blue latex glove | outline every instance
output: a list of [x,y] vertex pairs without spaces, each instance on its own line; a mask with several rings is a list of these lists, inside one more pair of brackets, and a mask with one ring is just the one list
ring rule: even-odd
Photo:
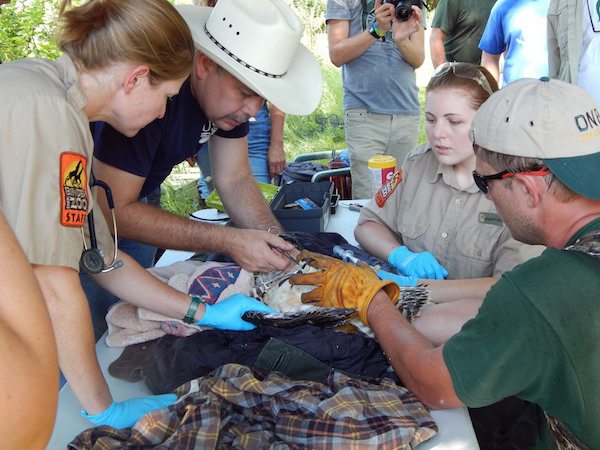
[[143,416],[151,411],[172,405],[176,402],[177,398],[176,394],[161,394],[163,395],[150,396],[139,398],[135,398],[121,402],[114,402],[104,411],[95,415],[90,415],[81,409],[81,415],[97,426],[102,425],[107,425],[117,429],[130,428]]
[[425,279],[444,279],[448,274],[447,270],[442,266],[430,252],[422,252],[414,253],[408,250],[406,246],[401,246],[392,251],[388,258],[388,262],[405,275]]
[[241,294],[236,294],[215,304],[206,304],[206,311],[201,320],[194,324],[201,326],[207,326],[219,329],[232,330],[236,331],[243,330],[250,330],[255,328],[255,325],[246,321],[241,318],[244,313],[248,311],[254,311],[271,313],[276,311],[257,300],[248,296]]
[[403,287],[407,287],[416,286],[418,281],[417,277],[412,277],[393,274],[389,272],[382,270],[377,271],[377,276],[382,280],[389,280],[395,282],[399,286]]

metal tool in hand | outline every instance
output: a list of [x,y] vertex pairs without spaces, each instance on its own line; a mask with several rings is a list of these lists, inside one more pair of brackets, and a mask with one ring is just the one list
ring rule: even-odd
[[[288,234],[282,233],[279,232],[279,228],[275,226],[270,226],[267,231],[291,243],[295,246],[298,251],[299,243],[296,238]],[[269,245],[273,250],[279,252],[290,260],[298,269],[302,270],[303,268],[299,263],[297,259],[288,252],[276,247]],[[274,232],[275,229],[278,232]]]
[[288,252],[275,247],[271,246],[272,249],[282,254],[286,257],[298,267],[296,268],[302,269],[302,267],[299,263],[296,258],[295,258]]

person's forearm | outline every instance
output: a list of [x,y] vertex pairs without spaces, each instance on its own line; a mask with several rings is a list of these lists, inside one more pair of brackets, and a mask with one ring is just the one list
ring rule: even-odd
[[269,104],[269,113],[271,124],[270,144],[283,147],[284,133],[285,113],[277,108],[275,105]]
[[235,224],[243,228],[262,230],[266,231],[272,226],[276,226],[283,232],[283,228],[275,218],[269,206],[257,185],[252,175],[248,172],[247,176],[241,175],[235,178],[230,178],[225,182],[216,178],[214,181],[220,196],[229,215]]
[[270,179],[281,173],[285,169],[286,159],[284,147],[284,131],[285,113],[272,104],[269,104],[269,112],[271,124],[270,141],[267,153],[267,160]]
[[[229,256],[246,270],[266,272],[285,268],[290,261],[271,247],[275,247],[289,251],[293,248],[290,244],[267,231],[271,225],[277,225],[280,230],[282,229],[276,220],[267,220],[272,215],[261,193],[252,178],[252,186],[244,188],[249,192],[253,189],[257,191],[255,196],[264,204],[266,220],[260,220],[261,208],[254,210],[251,202],[246,202],[244,196],[235,203],[234,207],[242,210],[236,214],[249,214],[249,221],[241,220],[243,226],[262,227],[262,231],[251,230],[208,224],[186,219],[137,201],[123,205],[117,210],[117,220],[119,237],[125,237],[163,248],[201,252],[215,251]],[[226,198],[221,197],[227,208],[231,207]],[[230,215],[234,221],[240,220],[235,213]]]
[[368,320],[371,328],[375,333],[377,339],[392,366],[401,379],[403,384],[410,390],[427,406],[433,409],[442,409],[460,406],[461,404],[454,391],[451,379],[443,360],[441,347],[435,347],[411,325],[405,319],[383,291],[379,291],[371,303],[368,310]]
[[386,260],[394,249],[402,245],[398,240],[397,236],[387,227],[380,223],[372,221],[368,221],[356,226],[354,231],[354,235],[357,241],[362,248],[373,255],[381,259]]
[[0,364],[0,385],[5,390],[0,407],[0,413],[3,419],[0,423],[1,447],[14,448],[40,449],[45,448],[54,424],[58,392],[58,367],[56,345],[49,314],[39,286],[30,265],[5,220],[0,215],[0,275],[2,279],[0,286]]
[[120,206],[116,213],[119,238],[127,238],[162,248],[169,249],[202,252],[215,251],[225,253],[232,236],[236,231],[231,228],[190,220],[141,202],[135,202]]
[[[187,312],[191,301],[188,295],[176,290],[152,275],[129,256],[120,251],[119,258],[123,263],[122,267],[103,274],[95,275],[94,278],[100,285],[119,298],[139,307],[162,314],[168,317],[179,319],[183,319]],[[194,317],[196,321],[200,320],[204,313],[204,305],[200,303]]]
[[[14,449],[44,449],[51,435],[55,420],[58,391],[58,368],[55,350],[45,355],[42,351],[45,343],[42,339],[33,346],[13,330],[15,323],[6,323],[0,319],[0,362],[2,369],[0,380],[3,391],[2,403],[0,409],[3,418],[0,424],[1,448]],[[37,334],[37,323],[25,315],[18,319],[22,328],[26,329],[33,334]],[[54,337],[50,336],[50,343],[54,346]],[[21,299],[6,299],[14,302]],[[28,326],[23,326],[25,318]]]
[[499,84],[499,80],[500,68],[499,70],[500,57],[501,55],[490,54],[482,50],[482,55],[481,66],[485,67]]
[[433,36],[430,39],[430,47],[431,59],[434,69],[435,69],[446,61],[446,57],[444,44],[443,39],[435,38],[435,40]]
[[427,304],[422,307],[419,314],[411,324],[432,343],[437,346],[444,344],[451,337],[459,332],[465,323],[469,320],[475,317],[482,303],[482,300],[475,299],[459,300],[451,302],[436,304]]
[[359,57],[377,41],[377,39],[370,35],[367,30],[352,37],[341,40],[332,46],[331,41],[330,42],[329,53],[331,62],[337,67],[339,67]]
[[[116,221],[119,238],[127,238],[161,248],[201,252],[214,251],[224,252],[228,247],[232,235],[236,232],[224,227],[190,220],[149,205],[138,200],[145,178],[124,171],[94,159],[95,176],[105,182],[112,188],[115,210]],[[112,223],[111,216],[105,195],[98,195],[96,199],[108,223]]]
[[[0,382],[4,392],[0,409],[3,418],[0,424],[1,448],[14,449],[44,449],[50,437],[55,420],[58,390],[58,373],[56,360],[51,364],[44,364],[51,360],[52,353],[46,356],[38,348],[32,347],[13,330],[13,324],[0,320],[0,362],[2,369],[0,376]],[[29,324],[27,329],[35,333],[36,322],[28,320]],[[50,337],[52,345],[55,338]]]
[[423,63],[425,59],[424,42],[424,31],[421,27],[419,31],[412,34],[407,38],[395,41],[398,48],[402,54],[403,58],[415,69],[419,68]]
[[96,414],[102,412],[111,404],[112,400],[107,384],[101,372],[96,356],[93,329],[88,303],[81,286],[78,272],[70,268],[54,266],[34,266],[34,272],[42,290],[50,315],[55,335],[58,352],[59,365],[71,388],[85,410],[90,414]]
[[482,300],[485,296],[490,288],[498,279],[489,276],[484,278],[471,279],[435,280],[428,279],[424,280],[419,280],[419,284],[426,284],[431,292],[432,298],[436,303],[441,303],[467,299],[477,299]]

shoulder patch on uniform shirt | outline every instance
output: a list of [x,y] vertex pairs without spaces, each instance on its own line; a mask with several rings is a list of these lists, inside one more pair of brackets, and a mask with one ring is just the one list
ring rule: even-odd
[[385,203],[390,196],[394,191],[398,185],[402,180],[402,172],[399,167],[395,172],[390,180],[380,188],[375,197],[376,202],[379,207],[383,207]]
[[86,167],[87,163],[87,158],[80,154],[65,152],[60,155],[60,161],[59,184],[61,191],[61,210],[60,221],[61,225],[69,227],[83,227],[87,215],[88,199]]
[[480,212],[479,215],[479,222],[485,224],[490,224],[500,226],[504,225],[504,224],[499,214],[495,213],[485,212]]

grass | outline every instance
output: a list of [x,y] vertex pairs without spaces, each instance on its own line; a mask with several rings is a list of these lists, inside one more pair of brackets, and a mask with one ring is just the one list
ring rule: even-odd
[[[316,110],[308,116],[286,116],[284,135],[285,149],[287,162],[292,160],[299,154],[345,148],[345,142],[343,125],[344,121],[342,102],[342,86],[340,70],[329,64],[325,64],[321,61],[324,80],[324,87],[322,99]],[[161,186],[161,208],[181,216],[187,217],[190,213],[198,209],[198,193],[196,185],[198,173],[197,168],[191,168],[187,162],[183,162],[174,168],[171,174]],[[424,128],[424,114],[421,115],[418,143],[424,143],[426,139]],[[419,101],[423,108],[425,98],[425,93],[422,87],[419,92]]]
[[341,73],[339,69],[321,62],[324,84],[322,100],[315,111],[307,116],[286,116],[284,135],[286,158],[289,161],[299,154],[345,148],[345,142],[343,125],[344,121],[342,102],[342,94]]
[[199,197],[197,187],[197,181],[193,181],[174,183],[171,179],[167,179],[161,186],[161,208],[168,211],[183,217],[188,217],[189,214],[199,209],[198,204]]

